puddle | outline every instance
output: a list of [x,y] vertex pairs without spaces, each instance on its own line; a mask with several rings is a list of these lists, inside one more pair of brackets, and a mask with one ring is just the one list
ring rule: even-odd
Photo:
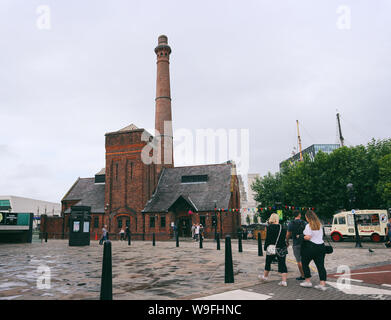
[[8,289],[12,287],[28,286],[28,284],[23,282],[8,282],[0,284],[0,289]]
[[15,295],[17,296],[2,297],[0,297],[0,300],[11,300],[15,299],[19,297],[22,297],[22,295]]

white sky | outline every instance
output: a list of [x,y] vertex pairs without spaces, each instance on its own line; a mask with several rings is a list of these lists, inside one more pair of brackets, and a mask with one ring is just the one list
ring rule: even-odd
[[[0,7],[0,193],[58,202],[78,177],[91,177],[105,165],[104,134],[132,123],[145,128],[154,128],[156,69],[154,48],[159,34],[166,34],[172,49],[170,69],[174,129],[248,129],[250,134],[250,171],[264,175],[278,170],[279,163],[291,155],[293,147],[297,146],[296,119],[300,122],[303,148],[315,143],[336,143],[336,108],[341,113],[343,135],[349,145],[365,144],[372,138],[381,139],[390,138],[391,2],[386,0],[334,0],[172,1],[151,1],[1,0]],[[50,7],[50,30],[39,29],[36,24],[40,16],[36,11],[41,4]],[[342,17],[336,10],[342,5],[347,5],[351,11],[351,29],[339,29],[336,24]],[[181,165],[183,159],[177,156],[175,165]]]

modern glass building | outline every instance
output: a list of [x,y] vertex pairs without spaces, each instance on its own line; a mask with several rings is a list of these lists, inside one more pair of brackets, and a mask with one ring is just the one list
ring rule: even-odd
[[[303,158],[305,154],[308,154],[311,160],[314,160],[316,154],[320,151],[324,152],[325,153],[330,153],[339,148],[341,144],[314,144],[303,150],[302,149]],[[282,166],[285,162],[294,163],[300,160],[300,153],[298,153],[286,160],[280,163],[280,171],[282,167]]]

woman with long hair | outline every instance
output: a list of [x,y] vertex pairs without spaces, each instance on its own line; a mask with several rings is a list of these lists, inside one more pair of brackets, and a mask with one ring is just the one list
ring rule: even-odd
[[315,286],[314,288],[319,289],[323,291],[326,290],[326,283],[327,275],[326,270],[324,266],[325,252],[325,247],[323,239],[323,231],[320,220],[317,216],[313,211],[309,210],[305,215],[305,217],[308,223],[305,228],[303,232],[303,236],[305,241],[303,241],[301,254],[302,256],[302,265],[305,279],[306,280],[299,284],[303,287],[312,287],[311,278],[311,274],[309,266],[310,262],[313,260],[317,268],[319,275],[320,280],[320,284]]
[[279,214],[273,213],[268,220],[269,224],[267,228],[267,232],[264,247],[264,249],[267,253],[267,246],[271,245],[276,247],[276,254],[272,255],[267,254],[266,259],[264,273],[263,275],[259,275],[258,277],[262,282],[266,282],[268,280],[268,276],[271,269],[271,264],[274,258],[277,257],[278,263],[278,271],[282,277],[282,281],[277,284],[281,286],[287,287],[287,270],[286,261],[287,248],[285,238],[286,240],[286,232],[279,223]]

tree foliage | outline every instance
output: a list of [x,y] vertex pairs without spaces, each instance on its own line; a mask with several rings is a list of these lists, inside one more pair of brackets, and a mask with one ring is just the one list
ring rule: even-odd
[[329,154],[318,152],[313,160],[305,155],[303,161],[292,164],[284,163],[281,171],[274,174],[269,173],[263,177],[258,179],[253,183],[252,188],[256,194],[255,200],[259,203],[260,207],[272,206],[280,203],[300,207],[316,207],[315,211],[324,219],[329,219],[337,210],[350,208],[346,185],[351,182],[354,187],[355,207],[359,209],[378,209],[391,207],[391,139],[377,141],[373,140],[365,146],[361,145],[353,147],[341,147]]

